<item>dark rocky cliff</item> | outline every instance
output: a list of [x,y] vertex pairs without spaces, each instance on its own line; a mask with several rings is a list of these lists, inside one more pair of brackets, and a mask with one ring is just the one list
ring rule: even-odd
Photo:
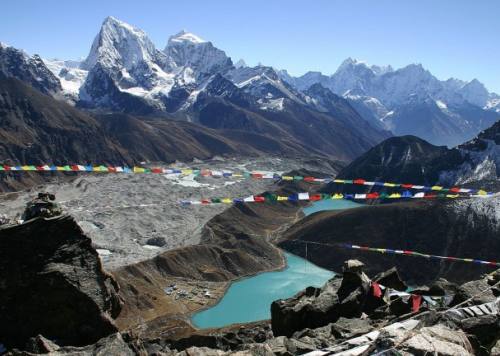
[[112,319],[117,317],[121,309],[121,301],[118,295],[118,286],[113,277],[103,271],[100,259],[90,240],[70,216],[62,216],[50,219],[34,219],[20,225],[0,229],[0,343],[10,346],[23,346],[29,338],[41,334],[63,345],[84,345],[95,342],[101,338],[118,331]]

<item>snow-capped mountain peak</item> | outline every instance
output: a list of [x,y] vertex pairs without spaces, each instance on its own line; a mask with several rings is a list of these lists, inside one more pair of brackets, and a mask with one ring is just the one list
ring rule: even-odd
[[239,60],[234,64],[235,68],[243,68],[248,66],[244,60],[242,59]]
[[137,66],[142,62],[161,62],[164,57],[161,52],[157,50],[145,32],[111,16],[105,19],[99,33],[94,40],[91,50],[87,58],[81,64],[82,69],[89,70],[93,68],[98,62],[105,67],[109,68],[116,67],[123,67],[129,70]]
[[211,42],[205,41],[196,35],[185,31],[181,31],[177,35],[170,37],[167,45],[163,52],[166,56],[169,70],[178,71],[185,67],[190,67],[193,71],[198,79],[204,78],[208,75],[218,72],[223,72],[228,70],[233,67],[231,59],[221,50],[215,47]]
[[482,107],[487,105],[490,94],[483,84],[476,79],[473,80],[465,84],[459,91],[462,96],[466,100],[470,103]]
[[183,30],[171,37],[170,36],[169,42],[189,42],[197,44],[207,42],[198,36],[192,33]]

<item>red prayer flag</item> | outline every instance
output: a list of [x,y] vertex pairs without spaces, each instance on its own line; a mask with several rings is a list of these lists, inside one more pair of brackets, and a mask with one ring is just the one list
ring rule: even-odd
[[44,171],[44,167],[42,166],[36,166],[36,170],[39,171]]
[[307,182],[314,182],[315,180],[315,178],[313,177],[311,177],[307,176],[309,177],[304,177],[304,178],[303,180]]
[[257,202],[263,202],[265,201],[265,197],[261,196],[254,196],[254,201]]
[[319,194],[314,194],[316,195],[311,195],[309,199],[311,201],[318,201],[322,199],[321,195]]
[[450,192],[457,193],[461,192],[460,191],[460,188],[456,187],[452,187],[451,189],[450,187]]
[[419,311],[421,304],[422,300],[422,296],[420,295],[413,295],[412,293],[411,297],[412,305],[412,312],[415,313]]
[[203,204],[209,204],[212,202],[210,200],[206,199],[202,199],[201,202]]
[[423,196],[425,197],[423,198],[430,199],[437,198],[437,195],[435,194],[427,194]]
[[352,183],[362,185],[366,182],[364,179],[356,179],[352,181],[354,182]]
[[70,167],[72,171],[79,171],[79,169],[77,165],[71,165]]
[[116,167],[108,166],[108,172],[111,173],[116,173],[117,171],[116,172]]
[[411,184],[401,184],[401,187],[406,189],[410,189],[415,185]]
[[375,192],[373,193],[368,193],[366,196],[367,199],[378,199],[380,197],[379,193]]
[[151,172],[153,173],[157,173],[159,174],[163,173],[163,169],[161,168],[152,168]]
[[378,298],[380,298],[382,296],[382,292],[379,284],[375,282],[372,282],[371,284],[373,292],[373,295]]
[[5,171],[10,171],[11,169],[11,167],[6,165],[3,166]]
[[252,176],[254,178],[261,179],[263,178],[263,174],[259,173],[253,173]]

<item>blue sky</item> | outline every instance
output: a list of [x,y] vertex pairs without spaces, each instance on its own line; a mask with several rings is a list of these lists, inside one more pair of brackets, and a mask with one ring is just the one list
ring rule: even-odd
[[242,58],[250,65],[260,63],[286,69],[296,76],[310,70],[317,70],[329,74],[333,73],[341,62],[349,56],[373,64],[391,64],[397,68],[410,63],[421,63],[441,80],[453,76],[464,80],[479,79],[491,90],[500,93],[500,1],[494,0],[407,0],[318,0],[314,1],[282,0],[253,0],[249,1],[229,0],[207,0],[187,1],[151,0],[147,1],[111,0],[62,1],[58,0],[18,0],[3,2],[0,17],[0,41],[24,49],[30,53],[39,53],[42,57],[72,59],[87,55],[92,41],[105,17],[112,15],[146,31],[158,48],[163,49],[169,36],[185,29],[211,41],[235,60]]

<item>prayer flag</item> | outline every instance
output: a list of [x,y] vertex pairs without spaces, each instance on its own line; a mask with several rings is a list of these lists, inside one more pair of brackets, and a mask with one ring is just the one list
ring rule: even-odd
[[416,295],[412,294],[411,296],[412,306],[412,312],[415,313],[419,311],[420,309],[422,298],[422,296],[420,295]]
[[382,296],[382,292],[379,284],[375,282],[372,282],[371,284],[373,295],[374,297],[379,298]]
[[242,200],[245,202],[255,202],[254,196],[250,196],[245,198]]
[[309,200],[309,193],[298,193],[298,200]]

